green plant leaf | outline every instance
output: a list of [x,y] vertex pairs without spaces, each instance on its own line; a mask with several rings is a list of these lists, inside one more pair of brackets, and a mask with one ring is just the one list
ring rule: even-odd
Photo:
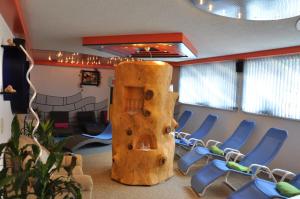
[[32,145],[32,150],[34,159],[36,160],[38,157],[40,153],[40,149],[37,145],[33,144],[35,145]]
[[0,188],[2,188],[7,185],[10,184],[11,180],[12,182],[13,176],[6,175],[9,173],[7,173],[8,169],[7,168],[3,168],[0,172]]
[[2,154],[4,150],[4,149],[7,145],[7,143],[1,143],[0,146],[0,154]]
[[12,139],[15,140],[15,141],[19,139],[21,131],[20,132],[20,127],[19,122],[17,118],[17,116],[14,116],[11,126]]
[[13,179],[13,176],[7,176],[0,179],[0,188],[4,187],[5,186],[10,184]]

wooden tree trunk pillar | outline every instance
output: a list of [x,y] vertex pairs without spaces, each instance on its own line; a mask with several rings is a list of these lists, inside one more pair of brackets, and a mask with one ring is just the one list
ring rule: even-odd
[[113,96],[113,103],[111,107],[111,117],[113,134],[112,147],[113,154],[112,173],[111,175],[113,179],[122,183],[132,185],[153,185],[165,180],[173,176],[173,164],[175,145],[174,137],[171,133],[177,124],[173,118],[174,106],[179,94],[169,91],[172,75],[172,66],[164,62],[150,61],[137,61],[135,62],[125,62],[118,65],[115,71],[115,84]]

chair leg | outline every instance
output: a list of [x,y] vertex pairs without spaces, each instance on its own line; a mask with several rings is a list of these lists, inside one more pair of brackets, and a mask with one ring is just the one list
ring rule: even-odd
[[194,187],[190,187],[193,193],[195,193],[195,195],[199,197],[199,198],[204,196],[206,192],[206,191],[210,186],[211,185],[207,186],[202,192],[197,192],[197,191],[192,188]]
[[223,181],[225,185],[229,186],[228,187],[234,191],[238,190],[237,189],[235,186],[230,183],[228,179],[231,172],[230,171],[228,172],[227,173],[225,177],[225,180]]
[[205,156],[207,157],[206,162],[207,165],[211,159],[211,156],[207,155],[209,156]]
[[205,192],[208,187],[212,184],[220,177],[225,175],[226,173],[226,171],[220,169],[216,166],[215,166],[214,162],[210,162],[210,163],[201,169],[196,172],[192,177],[191,180],[191,185],[194,190],[202,195],[204,195]]
[[188,174],[191,167],[190,166],[186,172],[181,171],[178,167],[177,170],[178,172],[179,170],[179,173],[185,176]]

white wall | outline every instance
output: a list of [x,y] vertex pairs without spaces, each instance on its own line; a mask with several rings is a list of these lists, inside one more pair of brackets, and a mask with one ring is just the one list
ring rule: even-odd
[[223,141],[230,136],[240,122],[244,119],[250,119],[256,121],[256,127],[253,135],[249,141],[246,145],[242,150],[243,153],[245,153],[255,146],[270,127],[275,127],[287,130],[289,136],[277,157],[270,165],[273,168],[281,168],[290,170],[298,173],[300,170],[300,166],[299,162],[300,158],[300,121],[296,121],[272,117],[268,117],[245,113],[240,111],[238,112],[234,112],[210,108],[188,105],[181,104],[179,109],[182,113],[185,109],[193,111],[193,115],[191,120],[187,124],[185,130],[189,132],[196,130],[208,114],[215,114],[219,115],[219,119],[209,135],[207,139],[214,139],[218,140]]
[[104,69],[99,70],[101,74],[101,81],[99,87],[93,86],[84,86],[81,88],[79,87],[81,78],[80,77],[80,70],[85,68],[62,67],[48,66],[41,66],[37,65],[33,70],[31,74],[31,80],[35,85],[37,89],[38,93],[55,96],[67,96],[75,94],[82,90],[83,97],[94,96],[96,97],[96,102],[98,102],[108,98],[109,94],[109,78],[114,76],[114,70]]
[[[11,112],[10,103],[9,101],[4,101],[3,99],[3,95],[0,95],[0,125],[2,124],[1,119],[3,119],[3,133],[1,133],[1,126],[0,129],[0,143],[6,142],[10,137],[11,133],[11,131],[10,127],[13,116]],[[8,38],[12,38],[14,36],[13,35],[3,18],[0,13],[0,40],[1,44],[7,44],[6,42]],[[2,68],[3,60],[3,48],[0,48],[0,87],[2,90],[3,84],[2,76],[2,72],[3,66]]]

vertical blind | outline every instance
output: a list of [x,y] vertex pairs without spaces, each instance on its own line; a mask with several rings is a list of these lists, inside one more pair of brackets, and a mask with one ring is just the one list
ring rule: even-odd
[[290,56],[284,56],[250,60],[246,61],[244,71],[243,92],[242,109],[247,112],[254,113],[276,116],[294,119],[300,119],[300,55],[292,55]]
[[202,64],[192,65],[181,67],[180,71],[179,92],[179,101],[182,103],[190,104],[207,106],[211,107],[224,109],[228,109],[233,110],[236,106],[237,79],[237,75],[235,71],[235,61],[229,61],[227,62],[210,63]]

